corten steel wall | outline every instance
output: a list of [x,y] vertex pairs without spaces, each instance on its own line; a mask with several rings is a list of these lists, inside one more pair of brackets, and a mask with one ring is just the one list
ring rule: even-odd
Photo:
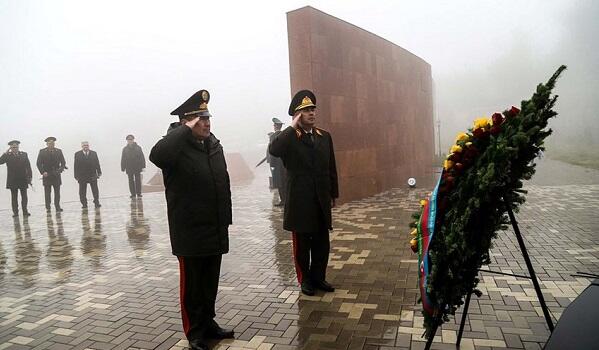
[[313,90],[317,98],[317,125],[332,133],[339,175],[341,200],[347,201],[378,193],[393,187],[405,187],[408,177],[416,177],[419,186],[430,186],[432,182],[432,161],[434,150],[433,113],[431,67],[427,62],[393,43],[351,24],[310,7],[305,7],[287,13],[291,85],[291,95],[302,89]]

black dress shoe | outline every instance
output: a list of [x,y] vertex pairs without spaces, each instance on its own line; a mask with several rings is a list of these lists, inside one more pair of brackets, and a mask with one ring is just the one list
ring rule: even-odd
[[62,208],[58,207],[56,208],[56,212],[61,212],[64,210]]
[[24,211],[26,212],[23,212],[23,216],[25,217],[30,216],[32,215],[27,211]]
[[217,340],[224,339],[233,339],[234,337],[234,330],[224,329],[220,327],[216,327],[218,328],[213,329],[208,333],[208,337],[212,339],[219,339]]
[[136,198],[136,196],[134,195],[130,195],[131,200],[132,199]]
[[13,213],[13,216],[12,217],[14,218],[19,216],[18,211],[17,213]]
[[101,206],[101,204],[100,203],[96,203],[95,206],[95,208],[100,208]]
[[210,349],[208,345],[202,340],[198,339],[194,340],[189,341],[189,343],[190,349],[195,350],[208,350]]
[[315,292],[313,286],[308,282],[302,282],[301,285],[301,290],[303,294],[310,296],[314,296],[315,294]]
[[334,292],[335,290],[335,288],[327,282],[326,281],[322,281],[315,283],[315,285],[316,288],[326,292]]
[[142,194],[137,194],[138,199],[139,198],[143,197]]

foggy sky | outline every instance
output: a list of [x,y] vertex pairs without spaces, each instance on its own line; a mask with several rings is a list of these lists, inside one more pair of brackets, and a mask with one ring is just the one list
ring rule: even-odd
[[[455,1],[443,3],[432,1],[320,1],[309,3],[297,1],[101,1],[30,1],[0,0],[0,151],[9,140],[19,139],[33,162],[47,135],[56,136],[69,165],[81,140],[87,140],[98,153],[106,171],[118,172],[120,152],[127,134],[134,133],[147,155],[151,146],[164,134],[169,122],[176,121],[169,113],[198,89],[208,89],[211,93],[212,128],[227,152],[242,152],[249,164],[254,164],[264,152],[271,118],[276,116],[285,121],[290,94],[286,12],[309,5],[368,30],[412,52],[431,64],[436,92],[436,115],[441,121],[443,150],[449,146],[454,134],[467,128],[474,118],[508,107],[531,95],[537,83],[545,81],[561,63],[570,66],[558,84],[560,120],[553,124],[558,138],[581,141],[571,136],[582,129],[596,145],[599,77],[597,40],[599,5],[590,1]],[[5,167],[0,167],[0,185],[5,182]]]

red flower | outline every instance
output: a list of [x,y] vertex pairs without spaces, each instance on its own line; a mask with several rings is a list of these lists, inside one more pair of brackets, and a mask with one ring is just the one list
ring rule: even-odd
[[504,117],[499,113],[494,113],[492,116],[492,122],[493,126],[497,126],[501,125],[504,121]]
[[459,153],[452,153],[447,159],[454,162],[459,162],[461,159],[461,154]]
[[473,136],[476,138],[480,139],[484,139],[488,137],[489,135],[488,131],[483,130],[485,129],[479,128],[474,130],[473,131]]
[[464,165],[461,163],[455,163],[454,165],[455,171],[459,173],[464,169]]
[[499,125],[497,125],[493,126],[490,130],[490,134],[492,135],[496,135],[500,133],[502,129],[501,128]]
[[511,108],[503,113],[506,117],[506,118],[510,118],[514,117],[518,115],[520,111],[520,109],[519,109],[514,106],[511,107]]

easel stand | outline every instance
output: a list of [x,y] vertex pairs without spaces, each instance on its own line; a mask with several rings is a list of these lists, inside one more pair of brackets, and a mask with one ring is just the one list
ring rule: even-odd
[[[544,298],[537,278],[529,256],[523,239],[513,212],[509,205],[508,206],[504,199],[504,204],[512,226],[529,273],[529,276],[506,273],[498,271],[486,270],[479,270],[479,272],[484,272],[529,279],[532,281],[535,290],[547,324],[551,333],[554,329],[554,325]],[[456,347],[459,347],[463,333],[464,326],[466,321],[471,296],[473,292],[471,290],[466,297],[465,303],[457,338]],[[435,333],[440,324],[441,319],[437,318],[436,325],[426,343],[425,350],[429,350],[432,344]]]

